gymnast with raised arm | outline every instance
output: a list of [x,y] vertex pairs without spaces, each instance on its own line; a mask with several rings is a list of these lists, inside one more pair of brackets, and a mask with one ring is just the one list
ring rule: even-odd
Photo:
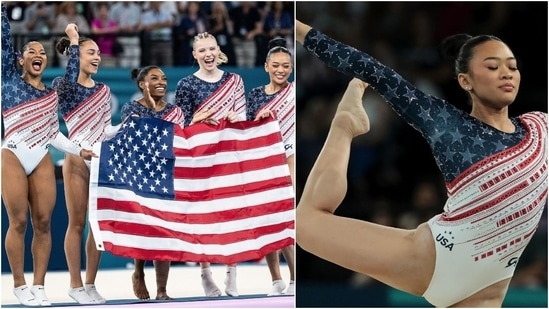
[[392,287],[424,298],[436,307],[500,307],[522,253],[536,230],[547,200],[547,112],[529,112],[517,117],[508,117],[508,107],[516,98],[521,79],[516,59],[508,45],[496,37],[488,35],[472,36],[455,34],[443,42],[444,49],[455,58],[455,72],[458,84],[468,95],[472,108],[469,114],[443,100],[422,92],[396,72],[365,53],[331,38],[303,23],[296,21],[296,37],[303,47],[332,68],[363,81],[383,97],[396,113],[421,133],[428,143],[445,180],[448,198],[442,212],[411,231],[333,215],[347,191],[346,171],[349,157],[349,145],[353,137],[368,131],[369,123],[359,102],[365,85],[353,80],[342,99],[323,149],[309,176],[296,211],[297,242],[305,250],[348,269],[368,275]]

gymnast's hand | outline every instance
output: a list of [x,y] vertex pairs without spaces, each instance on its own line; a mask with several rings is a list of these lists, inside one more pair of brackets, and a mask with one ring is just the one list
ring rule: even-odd
[[307,34],[312,28],[311,26],[307,25],[296,19],[296,41],[298,41],[302,45]]
[[238,121],[238,114],[237,114],[233,111],[229,111],[227,115],[226,114],[225,119],[232,123],[234,123]]
[[191,124],[194,124],[198,122],[202,122],[213,125],[217,125],[220,123],[215,119],[210,117],[213,115],[217,112],[219,108],[213,108],[204,111],[200,111],[194,114],[193,117]]
[[79,30],[77,25],[73,23],[69,23],[66,27],[65,32],[67,35],[70,41],[71,45],[78,45],[79,35]]
[[156,111],[156,102],[152,97],[150,93],[149,84],[148,82],[145,82],[145,86],[143,90],[143,96],[145,103],[148,108]]
[[266,109],[261,111],[260,111],[254,120],[255,121],[266,118],[270,116],[273,116],[271,117],[275,118],[274,113],[270,110]]
[[99,157],[92,151],[87,149],[82,149],[80,152],[80,157],[81,157],[85,160],[91,160],[91,158],[95,158]]

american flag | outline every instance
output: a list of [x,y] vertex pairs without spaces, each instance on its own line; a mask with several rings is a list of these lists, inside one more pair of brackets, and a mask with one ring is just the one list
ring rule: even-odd
[[134,118],[125,123],[116,136],[94,146],[94,151],[100,157],[92,159],[89,202],[89,222],[98,248],[119,256],[149,260],[163,260],[197,262],[232,263],[259,259],[272,251],[294,244],[294,194],[278,123],[273,117],[262,121],[245,121],[234,123],[223,121],[217,126],[199,123],[182,129],[179,125],[154,118]]

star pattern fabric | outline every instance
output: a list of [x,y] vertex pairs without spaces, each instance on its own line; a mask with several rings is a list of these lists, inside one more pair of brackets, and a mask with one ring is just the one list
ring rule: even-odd
[[[275,93],[271,94],[267,94],[265,90],[265,86],[254,87],[250,92],[247,99],[246,114],[246,119],[253,121],[258,113],[263,109],[268,109],[272,111],[275,117],[279,122],[282,137],[286,147],[291,147],[292,149],[295,142],[295,82],[289,82],[286,86]],[[293,151],[288,151],[287,155],[293,154]]]
[[1,19],[2,24],[1,33],[1,46],[2,50],[1,59],[1,75],[2,97],[2,111],[5,112],[10,109],[23,103],[36,100],[36,99],[44,96],[52,91],[53,89],[47,86],[45,90],[41,90],[34,87],[29,84],[22,79],[16,67],[17,58],[15,52],[10,27],[9,20],[7,16],[7,12],[4,4],[2,4]]
[[106,131],[113,129],[111,118],[111,95],[110,88],[103,83],[94,81],[94,86],[90,87],[86,87],[78,83],[78,79],[80,72],[80,53],[78,45],[71,45],[68,49],[68,61],[65,74],[55,78],[52,82],[53,87],[56,89],[59,97],[59,110],[66,124],[69,133],[69,137],[72,142],[82,147],[90,147],[94,144],[103,140],[106,138]]
[[183,111],[185,119],[185,127],[191,124],[194,113],[199,105],[222,85],[230,76],[230,72],[223,72],[222,78],[219,81],[212,83],[205,81],[193,75],[187,76],[179,80],[176,87],[175,100],[175,104],[180,107]]
[[[159,111],[154,110],[146,107],[141,104],[135,100],[126,103],[122,106],[121,113],[121,118],[124,122],[129,116],[136,117],[149,117],[161,119],[175,123],[183,126],[184,119],[183,114],[180,108],[172,104],[168,103],[163,110]],[[172,116],[176,114],[176,117]]]
[[67,64],[65,75],[56,77],[52,80],[52,86],[57,90],[59,97],[59,109],[62,115],[64,116],[70,113],[74,110],[89,97],[93,95],[98,89],[105,84],[96,81],[94,86],[89,88],[77,83],[80,70],[79,49],[79,45],[72,45],[68,47],[69,55],[69,60]]
[[43,91],[28,83],[21,77],[16,65],[17,57],[15,53],[7,11],[4,3],[1,3],[1,20],[2,26],[1,31],[1,68],[2,114],[4,126],[4,145],[13,150],[25,151],[23,149],[32,149],[38,146],[43,149],[33,154],[42,157],[51,142],[59,134],[59,124],[57,114],[58,96],[53,88],[45,86]]
[[261,86],[255,88],[251,90],[248,96],[246,112],[246,120],[254,120],[257,112],[262,109],[262,107],[274,97],[279,92],[272,94],[268,94],[264,91],[265,86]]
[[312,28],[306,36],[303,46],[330,67],[344,74],[358,78],[370,84],[372,88],[384,98],[395,112],[414,128],[419,131],[429,144],[437,164],[448,184],[470,167],[481,160],[518,144],[526,137],[526,129],[519,117],[510,118],[516,129],[514,133],[505,133],[490,126],[471,116],[444,100],[424,93],[389,67],[385,66],[368,54],[333,39]]

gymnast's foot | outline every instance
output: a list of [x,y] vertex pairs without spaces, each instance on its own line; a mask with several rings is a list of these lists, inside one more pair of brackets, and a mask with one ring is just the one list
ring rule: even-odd
[[226,285],[225,292],[228,296],[237,297],[239,296],[239,293],[237,289],[236,276],[236,267],[227,267],[226,277],[224,281],[225,285]]
[[75,288],[70,288],[68,292],[68,295],[73,299],[80,304],[97,304],[96,300],[89,296],[86,291],[85,287],[81,286],[83,287]]
[[45,290],[43,285],[34,285],[31,289],[31,293],[33,294],[40,304],[40,306],[51,306],[51,304],[47,297],[45,293]]
[[295,295],[295,281],[291,280],[289,284],[288,288],[285,293],[287,295]]
[[354,77],[349,83],[343,96],[339,103],[336,113],[332,122],[332,125],[339,127],[350,132],[353,137],[363,134],[369,131],[370,127],[369,119],[362,104],[362,97],[368,84]]
[[201,269],[201,281],[204,292],[207,297],[217,297],[221,296],[221,292],[213,280],[212,275],[210,268],[203,268],[205,269]]
[[133,272],[132,277],[132,282],[134,294],[138,299],[143,300],[149,300],[150,296],[145,283],[144,277],[144,273]]
[[167,291],[165,287],[157,288],[156,300],[171,300],[175,299],[167,295]]
[[286,285],[284,281],[282,280],[276,280],[272,282],[272,287],[271,292],[266,296],[272,296],[281,295],[283,294],[286,287]]
[[103,304],[106,303],[106,299],[102,296],[101,296],[97,290],[95,285],[93,284],[85,284],[85,289],[87,294],[99,304]]
[[23,285],[13,289],[13,291],[15,295],[21,304],[25,306],[40,306],[40,303],[32,293],[30,289],[29,289],[27,285]]

